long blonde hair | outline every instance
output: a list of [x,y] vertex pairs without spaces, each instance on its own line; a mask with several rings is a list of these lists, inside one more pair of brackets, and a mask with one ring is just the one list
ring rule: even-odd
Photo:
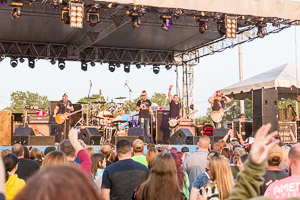
[[212,183],[207,186],[212,186],[216,184],[218,189],[219,194],[219,199],[221,200],[225,199],[229,196],[234,185],[233,178],[229,164],[225,157],[221,155],[214,156],[210,159],[209,164],[211,174],[213,183]]

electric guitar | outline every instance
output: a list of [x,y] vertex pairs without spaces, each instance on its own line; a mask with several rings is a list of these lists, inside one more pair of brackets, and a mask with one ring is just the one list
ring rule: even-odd
[[211,115],[211,119],[216,123],[217,123],[221,122],[223,117],[225,116],[225,112],[226,112],[232,107],[237,105],[237,104],[235,101],[232,105],[225,109],[222,108],[218,111],[212,111]]
[[83,108],[79,110],[72,113],[67,113],[67,112],[63,114],[57,114],[55,118],[55,121],[59,124],[63,124],[68,117],[79,112],[81,112],[85,109]]
[[174,119],[169,120],[169,122],[168,123],[170,128],[175,128],[179,123],[181,121],[185,118],[199,111],[195,110],[193,112],[189,114],[182,117],[183,118],[178,119],[178,117]]

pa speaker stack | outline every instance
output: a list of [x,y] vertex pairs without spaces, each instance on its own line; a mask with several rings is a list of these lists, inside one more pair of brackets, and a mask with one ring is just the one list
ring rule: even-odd
[[85,144],[90,145],[100,145],[101,136],[97,128],[86,128],[84,129],[79,133],[78,138],[79,139],[83,140]]
[[189,145],[193,145],[193,135],[189,129],[185,128],[182,128],[178,130],[169,138],[169,144],[180,145],[186,144]]

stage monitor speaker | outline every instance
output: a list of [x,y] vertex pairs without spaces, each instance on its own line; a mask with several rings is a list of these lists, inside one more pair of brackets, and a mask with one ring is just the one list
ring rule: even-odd
[[192,145],[193,143],[193,136],[189,129],[183,128],[178,130],[169,138],[169,144],[181,145],[185,144]]
[[144,136],[144,133],[142,128],[138,127],[131,127],[133,128],[129,128],[128,132],[128,136]]
[[145,139],[144,141],[144,136],[116,136],[115,139],[115,146],[120,139],[125,139],[129,140],[129,141],[131,144],[134,140],[139,139],[143,141],[144,143]]
[[28,127],[23,127],[21,128],[16,128],[13,134],[11,141],[12,144],[19,143],[23,145],[28,145],[28,137],[31,136],[35,136],[33,129]]
[[263,88],[258,90],[254,90],[252,93],[252,101],[253,117],[253,121],[252,130],[254,133],[263,125],[269,123],[271,123],[272,127],[270,131],[271,132],[278,130],[278,90],[274,89],[265,89]]
[[46,146],[55,145],[55,136],[29,136],[28,139],[28,145],[35,145]]
[[196,127],[193,125],[179,125],[178,124],[177,129],[189,129],[193,136],[197,135],[196,134]]
[[168,123],[169,119],[170,111],[168,110],[157,110],[156,113],[156,144],[168,144],[168,140],[170,137],[170,132]]
[[228,133],[228,129],[225,129],[222,128],[218,129],[213,129],[213,136],[218,136],[223,137]]
[[101,136],[98,130],[99,129],[93,128],[86,128],[82,130],[78,135],[78,139],[79,139],[83,140],[85,144],[90,145],[100,145]]

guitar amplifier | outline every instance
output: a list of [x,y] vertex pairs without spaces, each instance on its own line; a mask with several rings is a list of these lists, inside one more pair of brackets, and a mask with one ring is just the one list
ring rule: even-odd
[[48,124],[49,122],[50,116],[43,116],[29,115],[28,118],[28,124]]

